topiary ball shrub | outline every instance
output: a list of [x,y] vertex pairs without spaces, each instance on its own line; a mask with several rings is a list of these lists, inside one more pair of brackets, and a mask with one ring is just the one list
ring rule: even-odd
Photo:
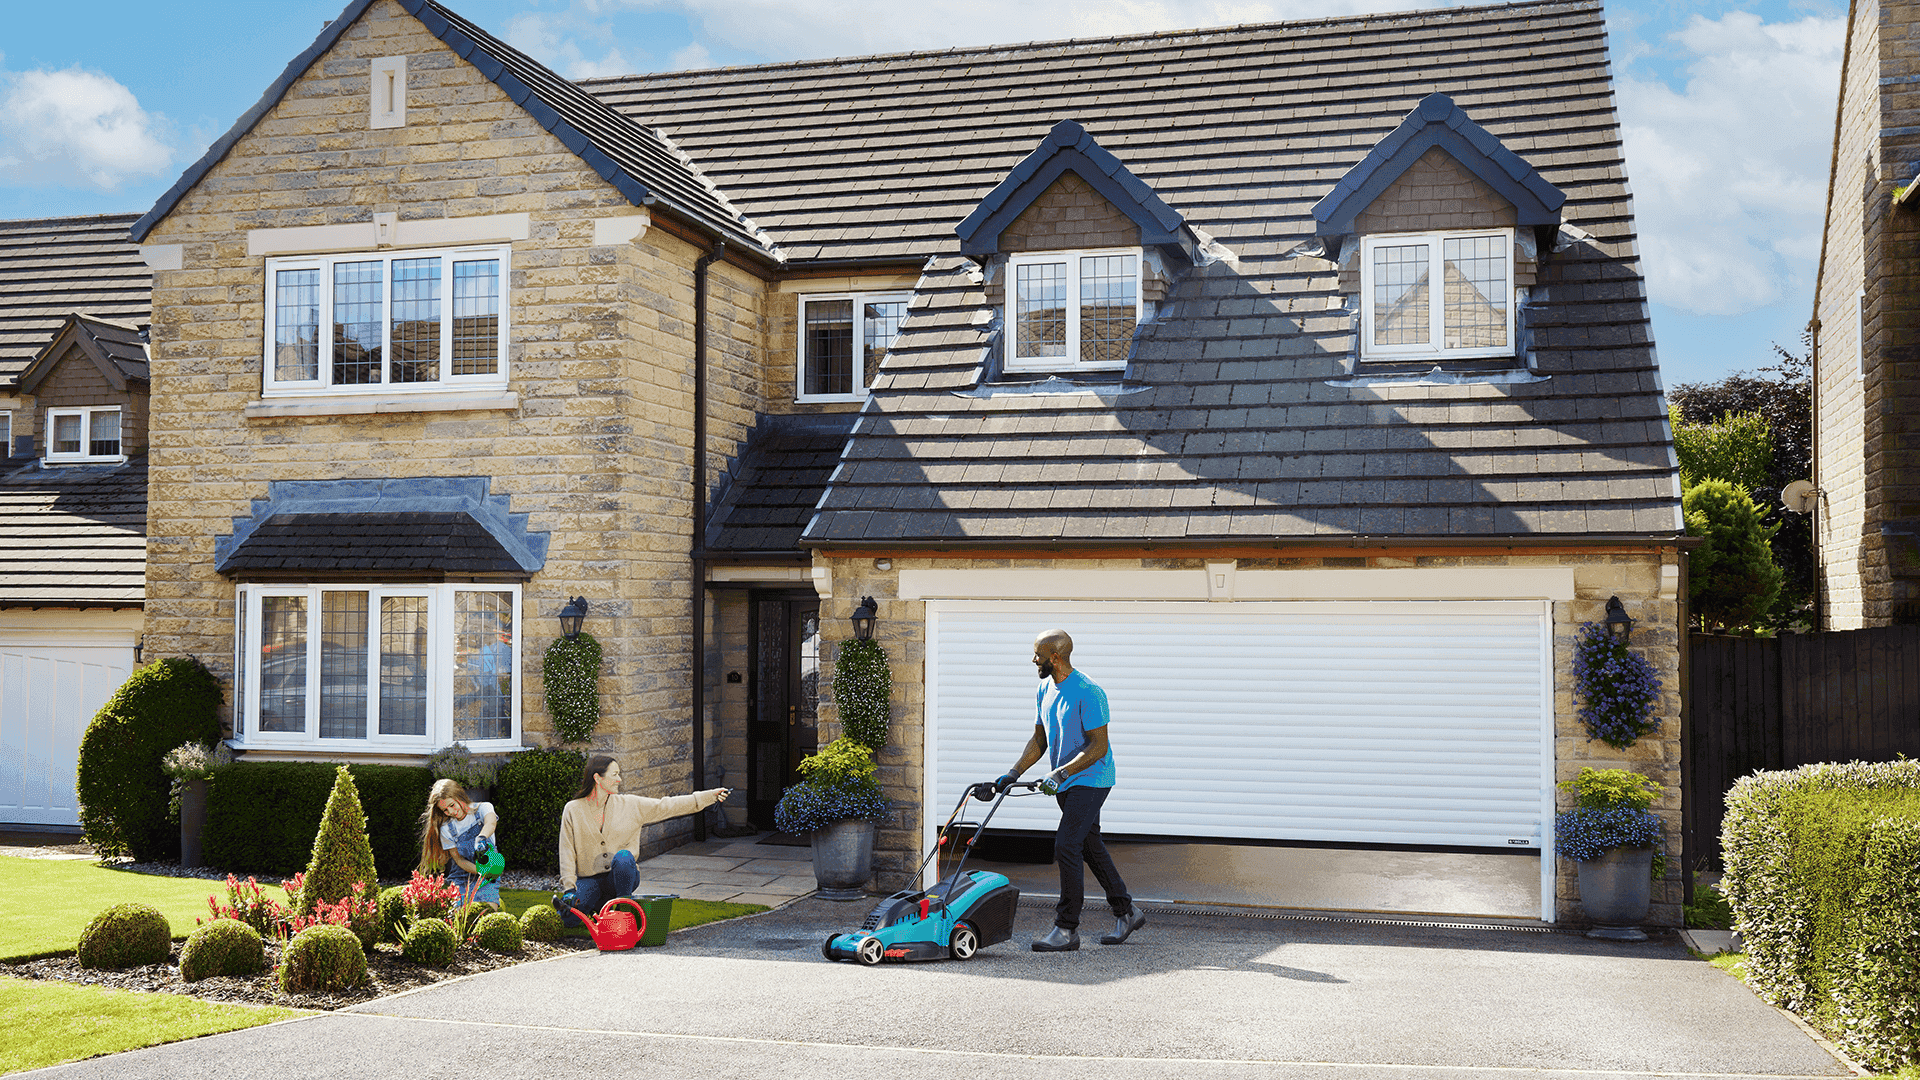
[[88,843],[102,856],[130,855],[141,861],[175,858],[180,854],[180,830],[169,814],[172,782],[160,767],[165,753],[185,743],[213,743],[223,736],[217,713],[223,697],[218,680],[196,660],[169,657],[136,670],[94,717],[80,741],[76,777],[80,821]]
[[221,918],[201,925],[190,934],[181,952],[180,971],[183,982],[193,982],[215,976],[249,976],[264,970],[266,963],[262,938],[253,928],[238,920]]
[[378,897],[378,907],[380,918],[380,928],[379,941],[385,943],[397,943],[401,941],[405,922],[408,916],[405,896],[406,886],[394,886],[382,890]]
[[402,955],[407,961],[430,967],[448,967],[451,963],[459,940],[450,924],[444,920],[431,918],[417,920],[405,936],[402,946]]
[[82,968],[117,969],[167,962],[171,946],[171,928],[164,915],[151,905],[130,902],[115,905],[102,911],[91,920],[81,935],[76,954]]
[[313,925],[294,936],[284,948],[276,982],[282,991],[288,993],[325,993],[362,985],[368,978],[367,961],[358,938],[348,927],[332,924]]
[[524,940],[542,942],[549,942],[559,939],[564,929],[564,923],[559,913],[553,907],[543,904],[538,904],[527,909],[520,917],[521,932]]
[[475,929],[474,940],[482,948],[490,952],[501,953],[519,953],[523,947],[523,937],[520,920],[505,912],[493,912],[480,919]]

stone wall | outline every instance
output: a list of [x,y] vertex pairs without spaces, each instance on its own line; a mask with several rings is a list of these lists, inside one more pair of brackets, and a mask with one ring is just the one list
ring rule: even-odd
[[[1556,781],[1572,780],[1582,768],[1631,768],[1663,784],[1664,794],[1654,808],[1666,824],[1667,875],[1653,889],[1652,925],[1682,925],[1680,770],[1679,606],[1677,599],[1661,596],[1662,565],[1677,567],[1678,555],[1638,552],[1514,555],[1482,554],[1241,559],[1243,569],[1544,567],[1565,566],[1573,568],[1577,598],[1553,604],[1554,746]],[[821,616],[828,625],[842,625],[862,596],[874,595],[894,685],[890,743],[878,756],[883,784],[896,812],[877,830],[875,862],[877,888],[900,888],[919,861],[926,808],[921,782],[925,761],[925,603],[899,600],[899,573],[906,568],[1050,568],[1130,570],[1200,568],[1201,560],[1089,559],[954,560],[891,558],[885,571],[874,558],[816,556],[816,564],[832,567],[834,598],[822,602]],[[1663,685],[1657,708],[1660,730],[1623,751],[1589,738],[1577,715],[1571,668],[1572,647],[1582,623],[1604,621],[1607,598],[1617,595],[1636,621],[1631,647],[1654,664]],[[1558,921],[1583,922],[1578,900],[1576,864],[1559,858],[1556,872]],[[822,740],[839,734],[829,686],[822,696]],[[1561,810],[1573,805],[1570,793],[1556,792]],[[1124,735],[1116,736],[1117,754],[1125,755]],[[1019,746],[1008,746],[1008,763],[1018,755]]]

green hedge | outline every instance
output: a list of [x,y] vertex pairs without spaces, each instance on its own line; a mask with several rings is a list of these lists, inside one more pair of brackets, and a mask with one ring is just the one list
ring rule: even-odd
[[100,855],[130,855],[141,861],[179,857],[181,829],[168,813],[172,782],[160,766],[165,753],[187,742],[212,744],[222,736],[217,711],[223,697],[218,681],[196,659],[166,658],[137,669],[96,714],[84,733],[78,751],[76,782],[80,819],[86,839]]
[[1802,1015],[1873,1067],[1891,1069],[1920,1059],[1920,868],[1920,761],[1812,765],[1788,772],[1757,773],[1737,781],[1727,796],[1722,841],[1727,871],[1722,886],[1748,950],[1747,981],[1766,999]]
[[[320,762],[241,762],[216,769],[209,783],[204,849],[208,863],[236,873],[288,876],[306,867],[336,775],[337,764]],[[384,878],[405,878],[418,863],[420,848],[419,823],[434,777],[425,767],[356,764],[348,766],[359,793],[378,873]]]
[[513,869],[554,872],[559,868],[557,854],[560,816],[564,806],[578,786],[588,757],[582,752],[558,748],[529,750],[512,756],[502,765],[493,790],[495,808],[500,818],[499,847]]

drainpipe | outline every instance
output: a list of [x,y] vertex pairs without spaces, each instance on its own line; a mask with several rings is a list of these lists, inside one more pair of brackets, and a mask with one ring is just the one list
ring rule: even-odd
[[[692,538],[691,543],[692,616],[692,787],[697,791],[706,788],[704,676],[707,658],[704,625],[706,615],[705,592],[705,515],[708,489],[704,471],[707,430],[707,349],[706,318],[709,266],[725,252],[725,241],[716,241],[711,251],[697,260],[694,269],[694,313],[693,358],[694,362]],[[706,840],[706,813],[694,814],[694,840]]]
[[1820,465],[1821,430],[1819,421],[1820,383],[1819,347],[1821,323],[1816,313],[1808,325],[1809,340],[1810,438],[1810,480],[1814,487],[1815,503],[1810,515],[1809,528],[1814,570],[1811,620],[1813,634],[1825,631],[1823,604],[1824,568],[1821,537],[1824,498]]

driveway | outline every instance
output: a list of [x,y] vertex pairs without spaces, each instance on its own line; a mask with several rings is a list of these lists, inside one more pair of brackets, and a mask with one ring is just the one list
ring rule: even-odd
[[1101,947],[1091,938],[1078,954],[1034,955],[1025,945],[1049,924],[1050,904],[1025,902],[1015,937],[968,961],[862,967],[823,961],[818,948],[825,934],[857,926],[866,906],[807,899],[771,914],[675,933],[666,947],[611,954],[585,953],[493,972],[331,1014],[59,1067],[60,1077],[249,1078],[273,1074],[364,1079],[472,1074],[496,1078],[609,1075],[796,1079],[982,1075],[1053,1080],[1179,1076],[1183,1078],[1503,1078],[1848,1076],[1845,1065],[1734,979],[1690,956],[1670,933],[1645,944],[1603,943],[1568,934],[1177,914],[1151,909],[1149,925],[1125,946]]

